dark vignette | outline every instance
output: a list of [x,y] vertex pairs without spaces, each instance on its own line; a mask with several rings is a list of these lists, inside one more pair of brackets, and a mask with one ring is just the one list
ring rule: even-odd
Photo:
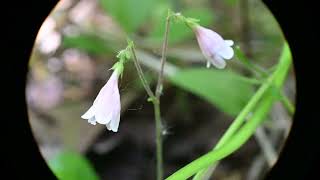
[[297,93],[296,102],[296,112],[294,116],[294,120],[290,134],[283,148],[278,161],[265,178],[269,180],[280,179],[289,179],[293,180],[312,179],[311,177],[319,177],[317,170],[319,166],[319,151],[317,135],[319,135],[318,125],[318,119],[316,116],[316,109],[317,105],[313,105],[312,102],[316,103],[315,99],[318,94],[314,85],[316,82],[316,67],[311,61],[315,58],[313,53],[309,52],[316,52],[315,47],[311,42],[316,42],[315,26],[315,5],[309,2],[299,3],[298,1],[270,0],[263,0],[275,17],[280,25],[285,36],[289,44],[292,54],[294,62],[294,68],[296,76]]
[[[2,164],[1,176],[10,179],[57,179],[49,169],[41,155],[37,145],[34,139],[28,121],[26,104],[25,99],[25,89],[28,60],[32,50],[33,44],[40,26],[58,1],[56,0],[43,0],[39,1],[31,0],[29,1],[10,1],[11,4],[4,6],[2,12],[6,12],[4,17],[2,23],[6,32],[3,34],[2,41],[3,46],[1,55],[7,55],[7,58],[3,58],[1,71],[2,85],[1,83],[2,99],[1,117],[3,122],[1,125],[1,142],[5,145],[1,146]],[[278,0],[263,0],[272,12],[278,21],[290,46],[293,55],[295,71],[297,75],[296,85],[297,83],[297,107],[292,130],[282,152],[278,162],[270,172],[265,179],[309,179],[316,175],[316,164],[320,160],[315,158],[319,150],[317,143],[317,134],[318,130],[316,114],[317,112],[316,107],[311,104],[316,98],[317,92],[312,83],[317,83],[315,66],[312,61],[315,60],[316,49],[309,41],[316,42],[314,11],[312,5],[308,2],[300,3],[292,1]]]
[[28,118],[25,97],[26,78],[29,58],[31,54],[35,38],[41,25],[50,12],[54,7],[58,1],[56,0],[44,0],[38,1],[34,0],[24,1],[12,0],[14,1],[7,1],[7,4],[1,6],[1,11],[6,13],[1,19],[1,29],[5,29],[5,33],[1,34],[2,38],[1,44],[3,45],[1,55],[5,54],[6,59],[2,57],[1,71],[3,80],[1,85],[2,95],[1,99],[3,105],[1,109],[2,114],[1,135],[1,163],[4,168],[0,169],[1,175],[0,179],[44,179],[48,180],[52,179],[56,179],[41,155],[36,142],[33,137]]

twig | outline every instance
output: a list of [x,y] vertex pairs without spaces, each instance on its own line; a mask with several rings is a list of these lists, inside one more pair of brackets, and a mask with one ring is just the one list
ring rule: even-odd
[[271,141],[267,136],[263,127],[261,126],[259,127],[258,127],[254,135],[261,148],[268,163],[269,167],[272,167],[275,162],[277,158],[277,153],[273,146],[272,142]]
[[146,80],[143,72],[136,56],[136,54],[133,46],[132,45],[130,49],[131,51],[133,56],[133,60],[138,73],[139,77],[141,80],[142,84],[150,98],[155,98],[155,96],[150,87],[148,82]]
[[161,68],[159,73],[157,86],[156,89],[156,95],[157,99],[159,99],[161,94],[162,88],[163,76],[164,66],[166,62],[166,56],[168,44],[168,37],[170,26],[170,16],[168,12],[168,15],[166,19],[166,26],[165,30],[164,39],[162,50],[161,63]]

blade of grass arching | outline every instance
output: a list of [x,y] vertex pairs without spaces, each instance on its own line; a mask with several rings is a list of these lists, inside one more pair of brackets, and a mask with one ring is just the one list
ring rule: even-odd
[[268,74],[265,70],[258,66],[252,63],[244,54],[241,50],[239,46],[234,47],[235,55],[237,58],[237,59],[241,61],[244,66],[248,69],[252,71],[253,69],[253,72],[262,77],[266,77]]
[[[240,113],[238,116],[231,125],[215,147],[214,149],[218,149],[219,148],[229,140],[244,122],[246,117],[255,106],[264,94],[269,88],[272,84],[277,87],[281,88],[284,82],[286,76],[291,64],[291,56],[289,48],[287,44],[286,43],[281,54],[279,63],[275,71],[259,89],[249,102]],[[214,163],[213,165],[207,168],[200,171],[194,176],[193,180],[199,180],[208,179],[211,175],[214,170],[216,165]]]
[[290,114],[291,115],[293,115],[295,111],[295,107],[294,106],[291,102],[289,98],[281,91],[280,94],[281,92],[281,102],[282,102],[284,106]]
[[269,111],[272,105],[273,100],[273,96],[269,95],[261,102],[259,106],[253,114],[249,121],[242,127],[240,129],[237,134],[231,137],[228,142],[227,142],[219,148],[216,149],[208,153],[193,161],[170,176],[165,180],[183,180],[188,178],[200,170],[207,167],[216,162],[229,155],[235,151],[239,148],[251,137],[255,130],[261,123]]
[[[266,71],[262,68],[256,65],[250,60],[249,60],[241,50],[239,46],[236,46],[234,52],[235,50],[235,55],[237,58],[237,59],[241,61],[244,66],[248,69],[253,71],[253,72],[261,77],[267,77],[269,73],[273,72],[276,68],[278,66],[275,66]],[[286,95],[284,93],[280,92],[279,95],[281,99],[281,101],[291,115],[293,115],[294,111],[294,106],[290,101]],[[286,45],[283,50],[279,59],[289,57],[291,56],[289,47]]]

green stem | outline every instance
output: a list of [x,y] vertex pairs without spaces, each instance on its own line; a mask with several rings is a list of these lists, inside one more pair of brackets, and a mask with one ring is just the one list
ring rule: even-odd
[[161,120],[160,101],[160,97],[162,93],[163,83],[164,70],[164,66],[166,62],[166,58],[168,43],[168,38],[170,26],[170,22],[172,13],[169,9],[167,15],[165,28],[164,39],[162,49],[161,65],[160,70],[158,77],[158,80],[155,92],[155,99],[152,100],[154,107],[155,116],[156,134],[156,138],[157,168],[157,180],[162,180],[163,178],[163,165],[162,140],[162,124]]
[[256,128],[260,125],[264,118],[260,118],[265,116],[268,112],[272,104],[272,96],[270,96],[264,100],[257,110],[254,114],[255,114],[248,123],[245,124],[239,131],[236,136],[235,136],[227,143],[223,146],[202,156],[184,167],[167,178],[166,180],[182,180],[186,179],[190,177],[195,173],[203,168],[207,167],[214,162],[218,161],[232,153],[244,144],[252,135],[255,131]]
[[[262,97],[264,94],[270,87],[274,78],[274,74],[267,79],[267,80],[259,89],[250,100],[248,103],[236,118],[218,142],[214,149],[215,150],[219,148],[227,142],[235,133],[245,121],[246,118]],[[199,180],[203,178],[208,173],[213,171],[216,165],[212,165],[212,166],[206,169],[204,169],[198,172],[193,179],[194,180]]]
[[[284,79],[287,73],[291,63],[291,57],[290,52],[288,46],[285,46],[282,55],[281,54],[279,65],[278,63],[277,68],[274,72],[261,87],[256,93],[234,121],[215,147],[213,151],[209,152],[207,155],[211,153],[215,153],[220,148],[225,146],[225,144],[230,143],[231,139],[243,123],[249,112],[251,112],[258,102],[260,98],[264,95],[274,82],[275,86],[281,87],[284,81]],[[192,170],[192,174],[200,170],[194,178],[195,179],[199,179],[203,178],[206,174],[214,169],[214,164],[217,159],[214,155],[210,161],[213,161],[208,164],[213,166],[203,169],[201,168],[196,170]],[[175,177],[183,176],[183,173],[189,173],[189,165],[194,163],[194,161],[189,164],[169,177],[169,179],[179,179]],[[240,131],[239,131],[236,137],[239,135]],[[203,164],[207,160],[202,160],[204,161]],[[184,176],[187,178],[190,176]],[[178,180],[183,179],[182,177]]]
[[162,145],[162,128],[161,117],[160,106],[159,101],[153,101],[155,117],[156,129],[156,139],[157,153],[156,151],[157,157],[157,180],[162,180],[163,178],[163,168]]
[[261,77],[267,77],[268,75],[268,74],[265,70],[258,66],[254,64],[249,60],[247,58],[241,50],[239,46],[236,46],[234,50],[235,50],[235,54],[236,56],[242,63],[247,69],[255,71],[253,72],[255,73]]
[[136,56],[135,50],[133,44],[130,48],[130,49],[132,53],[134,63],[137,70],[138,75],[141,81],[143,86],[147,93],[150,98],[155,99],[155,96],[150,87],[149,84],[146,79],[139,62],[138,61],[137,57]]
[[159,99],[155,96],[150,87],[146,79],[136,55],[134,47],[133,42],[130,42],[130,48],[134,63],[138,74],[143,86],[152,102],[154,106],[155,117],[156,135],[156,149],[157,169],[157,180],[162,180],[163,178],[163,167],[162,148],[162,129],[161,118],[160,107],[160,103]]
[[293,115],[295,111],[295,107],[294,106],[286,95],[281,91],[281,101],[291,115]]
[[[272,67],[269,71],[266,71],[260,67],[254,64],[249,60],[248,59],[240,49],[239,45],[238,47],[237,45],[235,48],[235,54],[237,57],[247,69],[255,71],[253,72],[258,75],[258,76],[263,78],[268,76],[268,73],[272,72],[277,66]],[[294,111],[294,106],[285,94],[281,92],[280,94],[281,98],[282,101],[281,101],[291,115],[293,115]]]
[[170,26],[171,13],[169,9],[168,11],[168,15],[167,15],[165,28],[164,39],[162,49],[161,66],[158,78],[158,80],[155,94],[156,94],[157,99],[159,99],[162,91],[163,76],[165,61],[166,63],[166,58],[168,43],[168,38]]

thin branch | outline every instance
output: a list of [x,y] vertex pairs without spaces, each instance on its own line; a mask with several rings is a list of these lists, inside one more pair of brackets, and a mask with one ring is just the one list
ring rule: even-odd
[[138,73],[139,77],[140,78],[144,88],[145,88],[146,91],[150,98],[154,99],[155,97],[155,96],[150,87],[149,84],[145,78],[145,76],[140,65],[136,56],[136,54],[133,46],[131,46],[130,49],[132,53],[133,57],[133,60]]
[[267,136],[263,127],[263,126],[259,127],[258,127],[255,133],[255,137],[261,148],[263,152],[264,156],[266,159],[268,163],[269,167],[273,167],[272,166],[275,162],[277,158],[277,153],[271,141]]
[[168,13],[168,15],[166,19],[166,26],[165,30],[164,39],[162,50],[161,67],[158,78],[158,80],[155,94],[156,94],[157,99],[159,99],[161,94],[162,88],[163,76],[164,66],[166,62],[166,56],[168,44],[168,37],[170,26],[170,21],[171,17]]

